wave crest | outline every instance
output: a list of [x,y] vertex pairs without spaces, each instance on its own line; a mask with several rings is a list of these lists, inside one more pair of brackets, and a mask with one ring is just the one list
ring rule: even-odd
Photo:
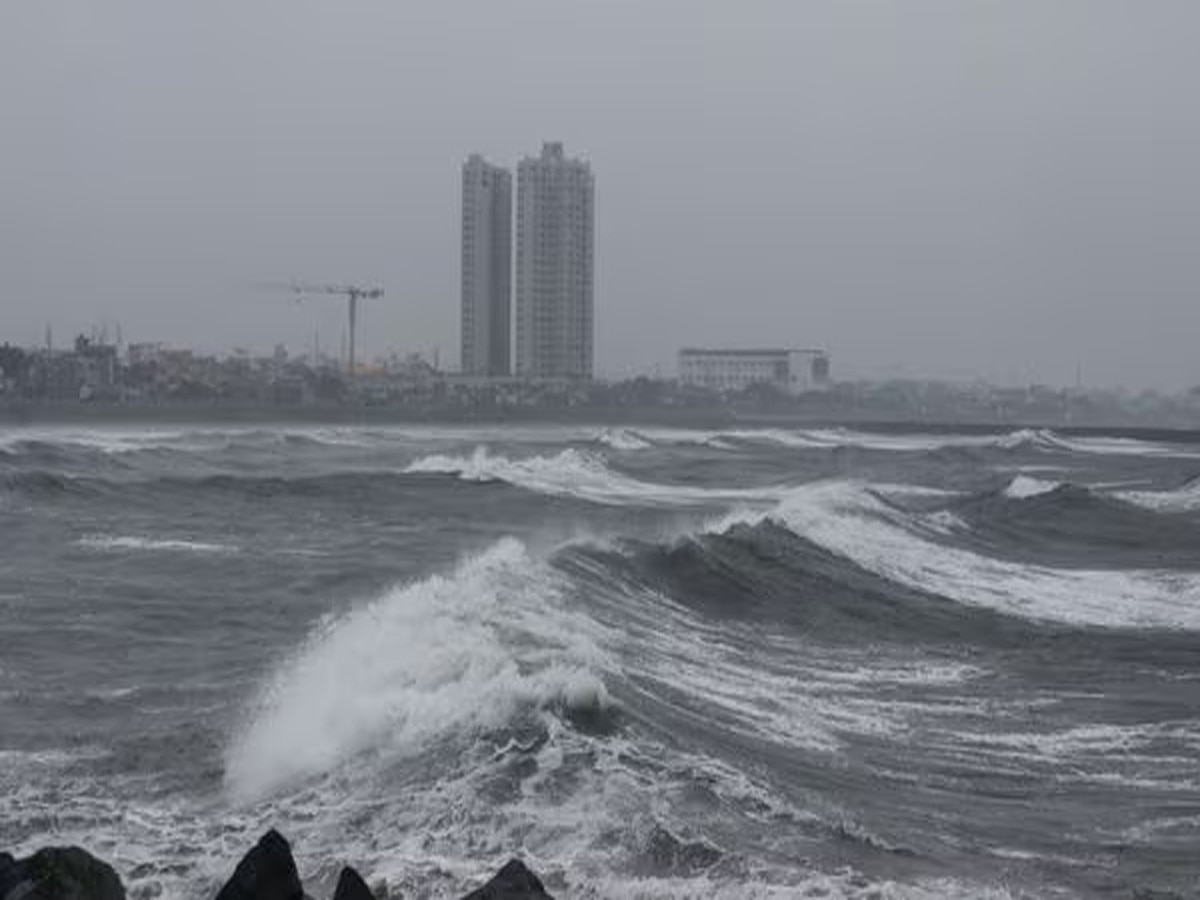
[[1022,474],[1017,474],[1003,490],[1003,495],[1010,499],[1026,499],[1053,492],[1062,486],[1062,482],[1047,481]]
[[776,499],[778,491],[744,489],[721,490],[644,482],[611,469],[600,455],[570,448],[552,456],[535,456],[513,459],[491,454],[486,447],[480,446],[469,456],[443,455],[438,454],[421,457],[407,466],[404,474],[439,474],[456,476],[461,480],[477,482],[501,481],[534,492],[555,496],[566,496],[612,505],[650,503],[680,505]]
[[1172,513],[1186,513],[1200,510],[1200,477],[1192,479],[1181,487],[1172,491],[1124,491],[1116,494],[1120,499],[1137,506],[1157,512]]
[[595,442],[619,451],[633,451],[652,448],[653,444],[636,432],[629,429],[619,428],[613,429],[609,428],[600,432],[594,437]]
[[827,482],[797,488],[769,515],[797,534],[858,564],[863,568],[906,587],[1023,618],[1084,626],[1200,629],[1200,578],[1193,575],[1147,569],[1112,571],[1058,568],[1009,562],[931,541],[919,517],[886,504],[863,485],[851,482]]
[[252,708],[247,723],[226,752],[226,783],[235,797],[245,800],[265,796],[296,779],[326,772],[357,753],[374,749],[386,755],[408,755],[424,749],[440,737],[503,726],[522,708],[559,708],[569,713],[600,714],[611,705],[601,678],[605,658],[589,634],[597,626],[561,607],[559,584],[549,567],[531,558],[521,543],[509,537],[461,564],[451,576],[436,576],[389,592],[372,603],[320,625],[295,656],[279,667]]

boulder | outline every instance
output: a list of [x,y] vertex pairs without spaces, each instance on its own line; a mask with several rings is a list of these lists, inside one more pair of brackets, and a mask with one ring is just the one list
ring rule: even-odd
[[78,847],[42,848],[28,859],[18,860],[7,854],[0,855],[0,900],[125,900],[124,888],[117,874],[110,866]]
[[10,890],[22,880],[21,871],[15,858],[10,853],[0,853],[0,900],[6,897]]
[[[110,866],[77,847],[43,848],[27,859],[17,859],[7,853],[0,853],[0,900],[126,900],[125,890],[117,874]],[[217,895],[216,900],[311,900],[304,893],[289,843],[277,832],[271,829],[244,856]],[[465,896],[462,900],[553,900],[538,877],[519,860],[511,859],[488,882]],[[353,868],[346,866],[340,874],[332,900],[376,900],[376,896]]]
[[239,863],[231,877],[218,894],[216,900],[304,900],[303,890],[295,863],[288,842],[273,829],[264,835]]
[[462,900],[554,900],[545,890],[539,878],[519,860],[512,859],[486,884],[466,895]]
[[343,868],[340,874],[332,900],[375,900],[371,891],[363,880],[353,868],[348,866]]

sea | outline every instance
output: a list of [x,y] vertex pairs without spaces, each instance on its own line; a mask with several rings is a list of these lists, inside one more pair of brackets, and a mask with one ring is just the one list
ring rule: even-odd
[[1195,897],[1200,876],[1200,436],[1009,431],[928,433],[841,428],[395,427],[193,427],[0,428],[0,849],[22,855],[48,844],[79,844],[114,865],[134,898],[210,898],[246,850],[272,826],[289,838],[310,895],[325,896],[345,863],[393,898],[458,897],[517,855],[561,898],[960,898]]

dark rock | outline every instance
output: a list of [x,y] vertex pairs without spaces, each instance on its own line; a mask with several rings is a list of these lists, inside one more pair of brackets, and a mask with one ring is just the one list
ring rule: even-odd
[[23,900],[125,900],[125,892],[119,877],[111,867],[80,848],[66,847],[62,848],[43,848],[27,859],[17,860],[7,854],[0,856],[0,897]]
[[304,894],[295,863],[288,842],[274,829],[264,835],[239,863],[231,877],[218,894],[216,900],[303,900]]
[[519,860],[512,859],[489,881],[481,887],[464,896],[461,900],[554,900],[545,890],[539,878]]
[[21,882],[23,867],[10,853],[0,853],[0,900],[6,897],[11,889]]
[[375,900],[371,891],[363,880],[353,868],[348,866],[343,868],[340,874],[334,894],[333,900]]

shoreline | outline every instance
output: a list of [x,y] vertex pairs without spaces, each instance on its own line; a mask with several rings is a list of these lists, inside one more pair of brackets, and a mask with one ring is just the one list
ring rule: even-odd
[[446,407],[419,409],[389,406],[357,406],[342,404],[299,406],[181,403],[155,404],[88,404],[76,402],[0,404],[0,428],[75,425],[276,426],[513,425],[567,425],[609,427],[653,426],[704,429],[804,427],[853,428],[884,433],[959,433],[992,434],[1028,429],[1047,429],[1074,435],[1102,434],[1200,444],[1200,421],[1150,422],[1130,417],[1064,422],[1060,417],[1044,416],[1005,417],[938,415],[920,417],[856,410],[767,410],[730,407],[600,407],[469,409]]

